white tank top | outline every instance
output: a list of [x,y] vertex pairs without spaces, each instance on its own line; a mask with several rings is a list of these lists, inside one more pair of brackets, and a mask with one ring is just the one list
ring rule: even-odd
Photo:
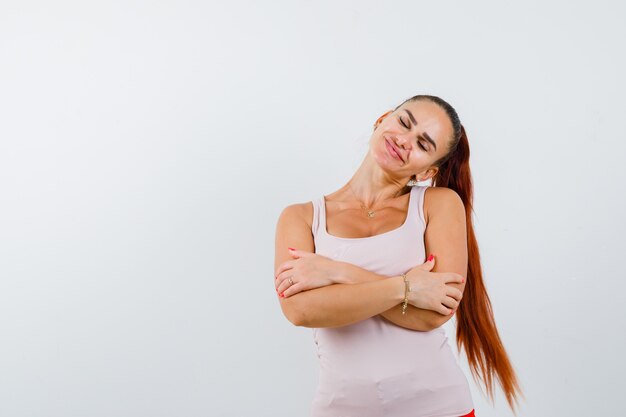
[[[320,366],[319,381],[312,405],[311,417],[457,417],[468,413],[474,408],[468,383],[452,350],[443,327],[426,332],[411,330],[395,325],[377,315],[362,321],[342,327],[312,329]],[[426,186],[413,186],[410,193],[408,213],[403,226],[375,236],[360,238],[343,238],[327,234],[324,196],[312,201],[314,210],[312,228],[316,253],[337,260],[351,263],[382,275],[395,276],[402,274],[425,261],[423,198]]]

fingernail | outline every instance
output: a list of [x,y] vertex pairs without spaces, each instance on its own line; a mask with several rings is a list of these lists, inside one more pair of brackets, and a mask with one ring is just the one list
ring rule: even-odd
[[279,294],[281,295],[280,296],[284,298],[285,296],[284,297],[284,292]]
[[288,249],[293,251],[294,250],[296,249],[292,248],[289,247]]
[[427,261],[431,261],[434,257],[434,255],[432,254],[430,254],[427,260]]

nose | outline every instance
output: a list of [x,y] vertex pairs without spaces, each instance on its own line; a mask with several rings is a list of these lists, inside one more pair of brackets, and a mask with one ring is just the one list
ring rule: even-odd
[[401,147],[404,149],[407,147],[405,146],[407,143],[408,142],[406,138],[399,136],[397,137],[396,138],[396,143]]

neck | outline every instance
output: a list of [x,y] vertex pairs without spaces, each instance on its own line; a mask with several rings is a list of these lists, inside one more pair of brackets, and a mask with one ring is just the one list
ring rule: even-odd
[[354,198],[355,197],[368,207],[381,206],[385,201],[396,198],[406,193],[411,188],[406,185],[411,177],[401,178],[392,178],[368,157],[366,157],[348,183],[341,188],[341,191],[345,191]]

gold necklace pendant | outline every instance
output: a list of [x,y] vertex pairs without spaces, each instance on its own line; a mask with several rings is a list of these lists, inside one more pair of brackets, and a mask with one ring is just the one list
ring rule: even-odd
[[364,204],[360,202],[361,208],[367,211],[367,214],[368,218],[373,218],[375,215],[375,211],[373,210],[368,209]]
[[[375,211],[367,208],[362,201],[358,200],[358,199],[352,188],[348,182],[348,186],[352,194],[359,203],[362,209],[366,211],[367,213],[367,217],[371,219],[375,217]],[[398,193],[395,194],[393,198],[394,198],[398,197]]]
[[[361,208],[367,212],[367,217],[371,219],[372,218],[375,216],[375,211],[373,210],[368,209],[364,204],[363,202],[359,201],[358,198],[357,199],[361,207]],[[352,189],[352,188],[348,183],[350,190],[356,199],[356,195]]]

